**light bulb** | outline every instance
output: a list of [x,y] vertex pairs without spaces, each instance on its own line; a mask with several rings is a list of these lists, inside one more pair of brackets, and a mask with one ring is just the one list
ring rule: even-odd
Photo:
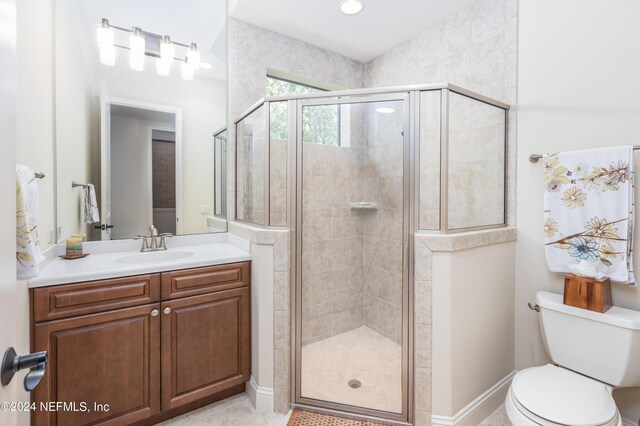
[[376,109],[376,112],[384,114],[389,114],[395,112],[395,109],[388,107],[380,107]]
[[100,48],[100,62],[105,65],[110,66],[114,66],[115,64],[116,54],[115,47],[113,46],[106,46]]
[[102,19],[101,23],[98,24],[97,31],[97,43],[99,48],[108,47],[113,47],[114,43],[114,33],[113,28],[111,28],[107,19]]
[[131,52],[133,52],[138,55],[144,55],[146,50],[145,43],[145,38],[144,34],[140,28],[134,28],[134,32],[130,33],[129,39],[130,43],[130,48]]
[[160,59],[164,62],[171,64],[174,59],[174,46],[169,37],[170,36],[164,36],[160,44]]
[[359,13],[363,10],[364,6],[363,0],[342,0],[340,4],[340,8],[343,13],[347,15],[355,15]]
[[185,80],[193,80],[194,76],[194,67],[190,64],[188,60],[186,60],[186,61],[182,63],[182,78]]
[[146,49],[145,42],[145,36],[140,28],[135,27],[133,31],[129,37],[130,44],[129,59],[131,69],[137,71],[143,71],[144,67],[144,58]]
[[196,44],[197,43],[192,43],[190,48],[191,49],[187,50],[186,57],[189,63],[193,68],[194,69],[199,69],[201,56]]
[[156,61],[156,65],[157,73],[162,76],[168,76],[170,75],[171,63],[165,61],[160,58]]

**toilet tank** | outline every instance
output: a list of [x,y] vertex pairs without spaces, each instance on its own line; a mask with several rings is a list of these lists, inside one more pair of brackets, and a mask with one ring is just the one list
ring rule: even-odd
[[545,292],[537,292],[536,302],[540,308],[540,323],[547,351],[553,362],[561,366],[595,379],[617,387],[633,387],[640,386],[640,312],[613,306],[607,313],[599,313],[563,304],[562,295]]

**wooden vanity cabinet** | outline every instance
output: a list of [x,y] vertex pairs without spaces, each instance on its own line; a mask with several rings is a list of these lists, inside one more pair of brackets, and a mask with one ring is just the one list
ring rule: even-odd
[[[43,380],[31,395],[38,408],[32,414],[32,425],[110,425],[151,424],[242,391],[250,376],[250,292],[249,261],[233,264],[105,280],[32,289],[32,351],[48,351],[49,359]],[[196,295],[166,299],[161,293],[161,283],[174,281],[179,276],[182,288],[196,289]],[[59,406],[49,411],[40,409],[41,403],[75,403],[75,410],[64,409]],[[108,411],[101,410],[106,404],[110,407]]]

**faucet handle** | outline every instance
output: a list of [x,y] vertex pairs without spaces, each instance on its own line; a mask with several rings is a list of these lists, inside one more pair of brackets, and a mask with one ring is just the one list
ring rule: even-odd
[[142,240],[142,247],[140,251],[143,252],[148,250],[148,243],[147,239],[148,237],[143,235],[139,235],[133,240]]
[[165,238],[169,238],[174,237],[174,235],[170,233],[163,233],[159,235],[161,238],[160,245],[160,249],[166,250],[167,249],[166,246]]

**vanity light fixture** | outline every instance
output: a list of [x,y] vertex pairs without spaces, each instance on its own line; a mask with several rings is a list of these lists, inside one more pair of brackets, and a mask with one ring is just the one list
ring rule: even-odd
[[193,69],[198,69],[200,66],[200,53],[196,44],[197,43],[192,43],[190,48],[189,49],[186,54],[186,59],[185,63],[187,63],[191,65]]
[[[116,48],[124,49],[129,51],[129,64],[131,69],[137,71],[144,71],[145,56],[156,58],[156,70],[159,75],[164,76],[170,75],[173,61],[181,61],[182,77],[186,80],[193,80],[195,69],[211,69],[212,65],[201,61],[201,55],[196,43],[185,44],[174,41],[167,35],[161,35],[144,31],[138,27],[134,27],[130,30],[110,24],[108,19],[103,18],[98,24],[97,33],[97,40],[100,56],[100,62],[105,65],[113,66],[116,62]],[[129,34],[129,46],[117,44],[115,40],[114,30],[125,32]],[[176,58],[176,47],[185,49],[184,56]],[[148,39],[154,39],[149,49]]]
[[160,43],[160,56],[159,60],[160,60],[169,64],[173,63],[174,59],[174,47],[173,43],[170,38],[171,37],[164,35]]
[[364,6],[364,0],[342,0],[340,3],[340,9],[343,14],[348,15],[355,15],[359,13],[363,10]]
[[114,42],[114,32],[107,19],[102,19],[97,28],[97,38],[98,46],[100,49],[100,60],[102,64],[109,66],[115,65],[115,58],[116,56]]
[[139,71],[143,71],[144,67],[144,59],[146,48],[145,43],[146,43],[144,34],[140,28],[134,26],[134,28],[130,35],[130,50],[129,54],[130,66],[132,70]]
[[376,112],[383,114],[389,114],[395,112],[395,109],[388,107],[380,107],[376,109]]

